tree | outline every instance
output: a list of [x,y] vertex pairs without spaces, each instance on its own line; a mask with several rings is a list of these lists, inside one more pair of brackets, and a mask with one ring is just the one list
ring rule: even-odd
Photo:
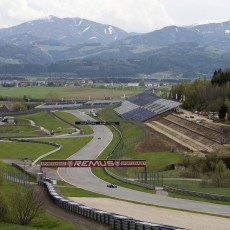
[[40,213],[42,205],[42,200],[33,188],[29,188],[25,189],[20,189],[14,193],[12,195],[11,200],[13,211],[13,217],[16,223],[23,225],[27,225]]
[[60,98],[58,94],[55,92],[51,91],[45,95],[45,100],[49,102],[52,102],[60,100]]
[[222,160],[220,161],[216,164],[214,172],[212,174],[212,180],[214,185],[218,187],[225,186],[226,186],[226,183],[224,182],[228,181],[229,173],[229,171],[223,161]]
[[227,112],[228,114],[228,109],[226,105],[224,104],[220,107],[219,112],[219,117],[220,119],[224,119],[226,114]]

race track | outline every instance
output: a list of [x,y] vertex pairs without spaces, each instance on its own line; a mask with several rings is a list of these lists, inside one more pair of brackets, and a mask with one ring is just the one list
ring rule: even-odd
[[[115,189],[107,188],[108,183],[98,178],[92,174],[90,168],[59,168],[58,172],[61,178],[62,178],[69,183],[81,188],[109,196],[121,199],[156,205],[173,208],[195,211],[200,212],[209,213],[219,215],[230,216],[230,206],[214,204],[210,203],[187,200],[167,197],[159,195],[146,193],[141,192],[121,187]],[[112,140],[112,133],[108,128],[104,126],[94,125],[92,127],[94,131],[94,137],[91,142],[86,145],[83,149],[73,155],[67,159],[76,160],[81,160],[96,159],[99,154],[106,148]],[[71,111],[67,111],[75,115],[82,120],[94,120],[86,114],[73,110]],[[99,136],[102,139],[98,139]]]

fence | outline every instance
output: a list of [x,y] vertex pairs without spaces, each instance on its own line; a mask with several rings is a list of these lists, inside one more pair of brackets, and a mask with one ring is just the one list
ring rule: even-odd
[[29,177],[34,178],[35,180],[36,176],[37,175],[30,173],[23,168],[25,167],[22,167],[14,163],[12,163],[12,166],[15,167],[21,171]]
[[25,186],[30,186],[30,179],[28,175],[24,173],[23,175],[23,173],[19,173],[8,171],[3,174],[4,175],[4,179],[5,179],[12,182],[21,184]]
[[152,185],[155,187],[155,186],[159,186],[162,187],[163,185],[163,176],[158,173],[154,172],[155,171],[147,172],[146,170],[143,172],[135,172],[135,181],[142,183],[144,183]]
[[163,186],[163,190],[167,191],[168,192],[178,193],[178,194],[194,196],[210,199],[226,201],[230,201],[230,197],[228,196],[224,196],[212,194],[203,193],[199,192],[184,190],[170,187],[166,186]]

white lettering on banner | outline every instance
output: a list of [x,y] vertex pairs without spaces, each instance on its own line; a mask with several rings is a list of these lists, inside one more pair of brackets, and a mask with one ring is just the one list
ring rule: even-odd
[[146,160],[41,160],[41,167],[142,167],[146,166]]
[[72,166],[75,167],[80,167],[81,165],[81,161],[75,161],[74,165]]
[[43,167],[47,166],[45,167],[65,167],[67,165],[66,162],[59,162],[61,161],[56,162],[52,161],[54,162],[41,162],[41,166]]

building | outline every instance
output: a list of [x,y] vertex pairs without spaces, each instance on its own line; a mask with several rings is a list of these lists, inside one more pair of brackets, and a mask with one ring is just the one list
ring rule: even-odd
[[3,116],[2,122],[13,125],[14,123],[15,125],[15,122],[14,117],[9,116],[5,116],[4,118]]
[[0,113],[3,114],[1,113],[5,113],[9,112],[9,109],[4,105],[0,105]]

